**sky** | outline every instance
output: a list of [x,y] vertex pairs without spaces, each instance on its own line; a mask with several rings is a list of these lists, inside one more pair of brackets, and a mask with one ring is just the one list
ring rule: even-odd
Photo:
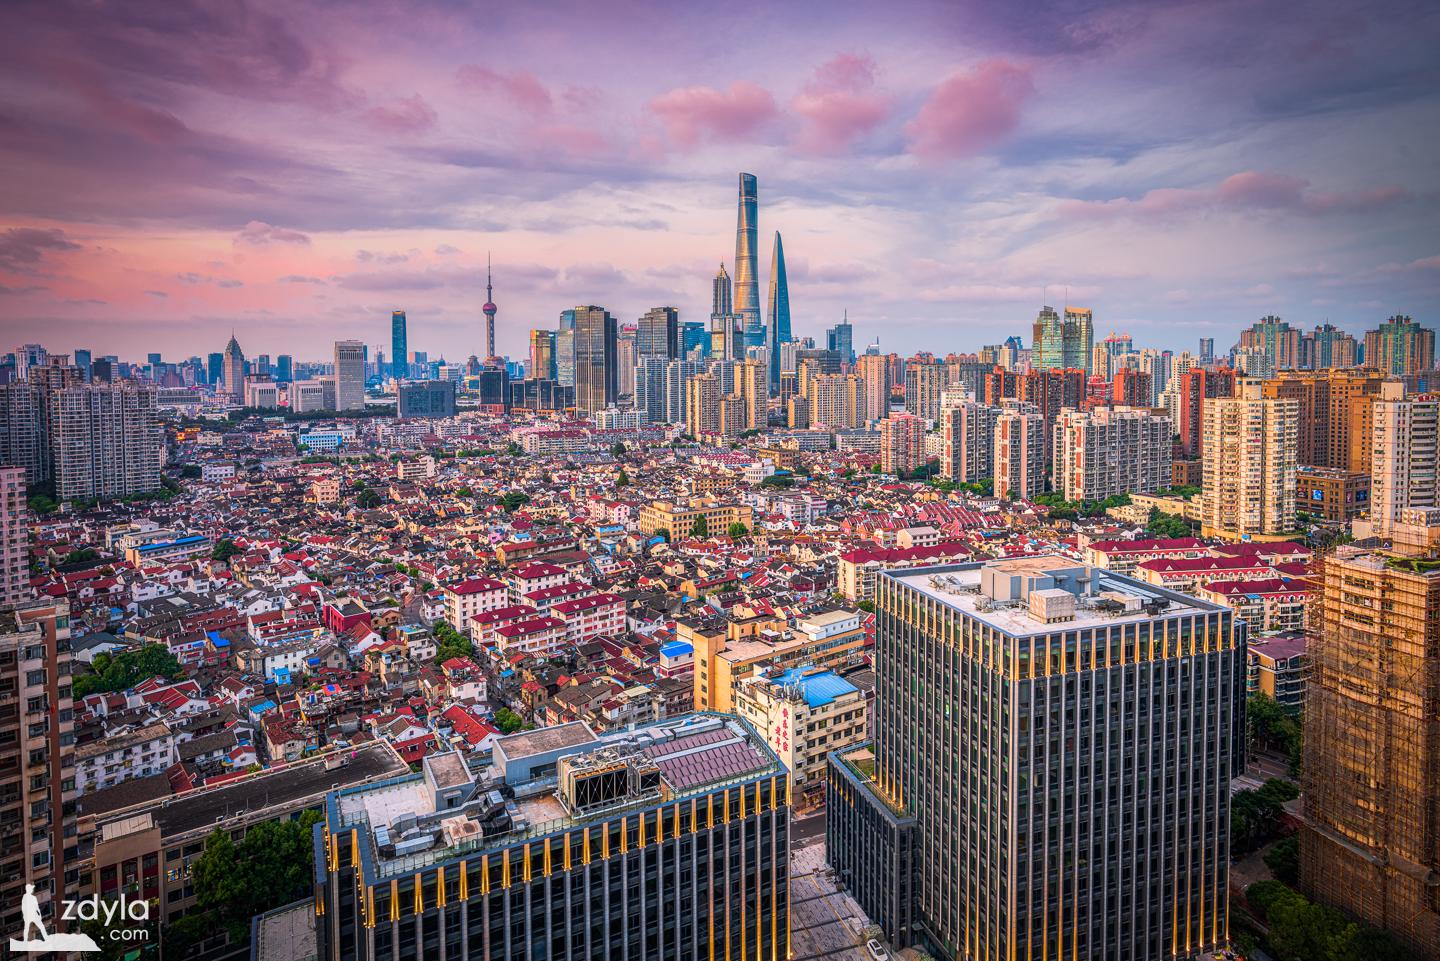
[[1397,312],[1433,326],[1440,302],[1440,5],[1406,0],[1301,3],[1151,0],[1144,2],[919,0],[696,4],[670,0],[488,2],[321,0],[8,0],[0,15],[0,352],[33,340],[61,353],[80,347],[133,359],[158,350],[169,360],[221,350],[233,329],[246,353],[326,359],[336,338],[388,345],[390,310],[408,310],[410,348],[455,360],[482,353],[486,256],[493,262],[499,352],[522,358],[530,327],[553,327],[562,308],[600,303],[626,323],[656,304],[678,306],[682,320],[706,318],[714,270],[733,261],[737,172],[758,176],[761,285],[767,281],[774,231],[783,234],[795,334],[819,337],[848,310],[857,342],[903,353],[969,351],[1028,330],[1042,303],[1092,307],[1097,337],[1122,330],[1143,346],[1192,350],[1207,335],[1223,350],[1258,317],[1274,313],[1305,329],[1327,320],[1358,334]]

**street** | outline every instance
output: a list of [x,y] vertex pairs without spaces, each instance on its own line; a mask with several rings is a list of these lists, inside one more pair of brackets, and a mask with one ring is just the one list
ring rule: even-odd
[[867,961],[862,932],[869,923],[858,906],[847,894],[837,890],[825,863],[825,816],[822,812],[792,821],[791,839],[792,856],[791,895],[791,947],[795,961],[823,958],[839,961]]

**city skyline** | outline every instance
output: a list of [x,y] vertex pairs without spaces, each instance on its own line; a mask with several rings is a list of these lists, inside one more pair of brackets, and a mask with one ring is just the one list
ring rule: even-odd
[[[10,324],[111,354],[147,335],[188,355],[212,352],[234,325],[248,341],[314,357],[339,335],[383,345],[391,310],[408,310],[412,342],[435,356],[484,355],[484,255],[491,250],[506,305],[497,325],[498,352],[523,357],[528,332],[574,304],[600,303],[626,324],[654,305],[678,306],[683,321],[703,319],[712,264],[728,256],[735,170],[757,174],[764,226],[785,232],[795,336],[817,336],[850,309],[859,341],[895,351],[975,351],[996,327],[1022,333],[1042,303],[1092,307],[1098,335],[1116,329],[1158,348],[1191,349],[1196,335],[1228,342],[1256,318],[1274,313],[1305,329],[1327,321],[1356,333],[1400,312],[1428,322],[1440,300],[1440,262],[1428,232],[1436,196],[1428,159],[1439,124],[1428,51],[1435,15],[1416,5],[1378,15],[1330,5],[1296,19],[1284,3],[1246,12],[1253,30],[1235,31],[1237,10],[1170,5],[1041,12],[1022,21],[975,7],[906,6],[906,15],[877,25],[842,7],[818,26],[800,11],[756,11],[772,39],[759,44],[716,44],[689,13],[636,6],[654,26],[641,42],[620,19],[580,10],[502,10],[507,48],[476,54],[487,31],[477,15],[422,5],[399,28],[384,11],[331,12],[322,31],[312,8],[259,6],[229,14],[104,8],[84,31],[66,30],[64,8],[8,8],[7,113],[20,133],[2,148],[13,175],[0,190],[0,294]],[[560,28],[581,23],[614,54],[665,47],[645,71],[604,83],[548,55]],[[770,277],[768,252],[759,252],[757,283]],[[238,119],[222,133],[215,116]]]

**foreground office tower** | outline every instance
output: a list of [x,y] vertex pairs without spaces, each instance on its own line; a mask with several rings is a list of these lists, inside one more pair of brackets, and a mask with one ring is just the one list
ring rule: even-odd
[[784,768],[755,731],[733,717],[705,713],[599,739],[581,722],[502,737],[493,751],[503,781],[494,785],[478,785],[457,754],[430,755],[421,774],[330,795],[326,823],[317,829],[317,925],[320,957],[336,961],[393,961],[421,957],[461,961],[710,959],[777,959],[789,954],[788,801]]
[[1304,753],[1305,821],[1300,845],[1302,885],[1316,900],[1390,931],[1423,958],[1440,957],[1440,774],[1440,569],[1434,562],[1390,557],[1342,547],[1324,562],[1322,628],[1309,638]]
[[1055,555],[882,573],[877,582],[876,743],[830,756],[827,838],[830,861],[866,912],[897,944],[925,943],[936,957],[1150,961],[1188,957],[1227,942],[1229,782],[1242,763],[1245,627],[1226,609]]

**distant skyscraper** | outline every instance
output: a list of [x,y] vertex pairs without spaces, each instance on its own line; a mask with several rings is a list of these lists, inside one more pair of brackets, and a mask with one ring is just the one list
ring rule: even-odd
[[551,379],[555,378],[557,332],[545,329],[533,329],[530,333],[530,351],[528,376],[532,378]]
[[1339,329],[1327,322],[1302,335],[1300,367],[1304,369],[1319,369],[1352,367],[1357,365],[1358,345],[1353,335]]
[[208,354],[206,366],[206,379],[208,384],[218,389],[223,381],[225,354],[217,352]]
[[85,380],[90,381],[92,374],[92,351],[87,349],[76,349],[74,352],[74,365],[80,369]]
[[1203,366],[1212,364],[1214,361],[1214,339],[1209,337],[1204,337],[1199,339],[1199,364]]
[[427,380],[400,384],[397,390],[397,415],[402,418],[416,417],[435,418],[453,417],[456,412],[456,385],[454,381],[444,380]]
[[703,321],[687,321],[683,323],[682,334],[682,356],[688,357],[697,349],[703,354],[707,354],[709,349],[709,332],[706,325]]
[[711,317],[722,316],[728,316],[733,314],[733,289],[731,280],[722,261],[716,275],[712,280],[712,306]]
[[888,416],[890,390],[888,358],[878,354],[867,353],[857,359],[856,370],[861,376],[864,382],[866,406],[864,418],[867,421],[878,421]]
[[555,379],[559,385],[573,389],[576,385],[576,372],[575,355],[576,333],[573,324],[573,311],[569,311],[573,325],[568,328],[561,327],[555,334]]
[[45,366],[48,358],[48,352],[43,346],[36,344],[28,344],[17,348],[14,352],[15,362],[15,380],[23,382],[28,380],[28,371],[33,367]]
[[943,363],[911,362],[906,365],[904,374],[905,408],[907,412],[933,422],[939,420],[941,405],[941,395],[948,382],[948,371]]
[[574,351],[574,374],[577,408],[591,414],[615,405],[618,392],[617,349],[618,331],[616,322],[612,315],[602,307],[592,305],[575,308]]
[[853,326],[848,322],[848,309],[844,314],[841,322],[830,328],[826,331],[827,349],[836,352],[839,356],[842,364],[852,364],[855,358],[853,347]]
[[757,181],[755,175],[740,173],[739,178],[734,293],[735,311],[740,317],[745,346],[762,346],[765,342],[765,331],[762,320],[759,301],[757,265],[757,206]]
[[1239,347],[1262,351],[1267,359],[1270,370],[1275,371],[1294,369],[1300,366],[1301,332],[1277,316],[1267,315],[1242,332],[1239,339]]
[[495,322],[497,307],[494,302],[489,258],[487,254],[487,298],[482,310],[486,318],[487,359],[497,356],[495,344]]
[[1044,306],[1039,313],[1032,332],[1033,366],[1039,369],[1084,369],[1088,375],[1091,369],[1093,346],[1093,315],[1089,309],[1066,307],[1063,317],[1052,307]]
[[775,234],[772,255],[771,275],[768,296],[769,385],[772,392],[777,391],[779,383],[781,345],[792,341],[790,306],[788,292],[788,283],[781,236],[778,230]]
[[392,374],[397,379],[403,379],[408,377],[409,350],[408,345],[407,315],[404,310],[392,310],[391,362]]
[[348,340],[334,342],[334,373],[336,388],[336,410],[341,411],[363,409],[365,405],[365,346],[361,341]]
[[638,320],[636,336],[636,353],[639,358],[652,357],[675,359],[681,354],[679,311],[673,307],[653,307]]
[[235,405],[244,405],[245,360],[244,355],[233,333],[223,352],[223,365],[224,393]]
[[294,369],[293,356],[286,354],[276,355],[275,364],[275,379],[280,382],[285,383],[293,382],[294,376]]

